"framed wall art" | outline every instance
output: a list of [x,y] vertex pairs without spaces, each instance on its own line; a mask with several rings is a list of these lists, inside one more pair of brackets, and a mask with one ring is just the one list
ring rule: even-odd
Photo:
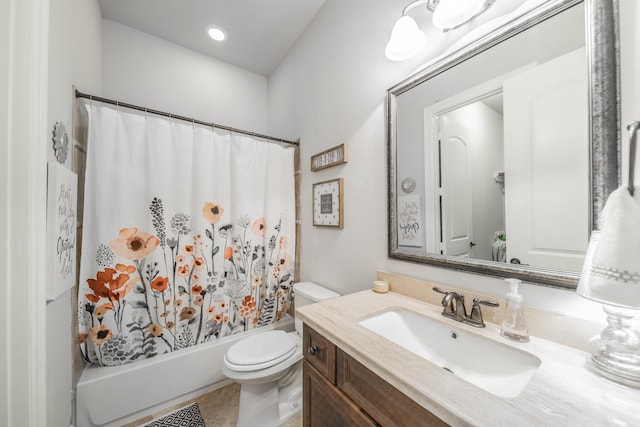
[[344,206],[343,179],[339,178],[313,184],[313,222],[314,226],[325,226],[330,227],[343,228]]
[[337,146],[336,146],[317,154],[311,157],[311,170],[315,171],[341,164],[347,163],[348,159],[347,144],[342,144]]
[[46,297],[48,301],[53,300],[75,285],[76,275],[76,231],[77,209],[77,175],[56,161],[50,161],[48,166],[47,214],[48,274]]

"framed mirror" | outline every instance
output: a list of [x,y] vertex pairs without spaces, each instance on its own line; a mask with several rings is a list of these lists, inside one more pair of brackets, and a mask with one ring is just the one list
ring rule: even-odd
[[617,0],[550,0],[415,74],[387,90],[387,112],[389,224],[389,257],[497,277],[514,277],[530,283],[566,288],[576,288],[591,231],[599,228],[600,214],[608,195],[618,186],[620,146],[618,67]]

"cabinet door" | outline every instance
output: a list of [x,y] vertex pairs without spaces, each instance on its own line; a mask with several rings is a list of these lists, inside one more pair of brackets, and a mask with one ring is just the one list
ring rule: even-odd
[[445,422],[440,419],[379,377],[360,363],[338,348],[337,353],[337,386],[350,398],[375,420],[383,426],[404,426],[408,427],[423,426],[448,426]]
[[365,426],[372,427],[377,425],[371,418],[352,402],[338,389],[327,381],[310,363],[305,360],[303,366],[303,417],[304,427],[354,427]]
[[317,369],[330,382],[335,385],[335,362],[336,348],[334,344],[323,336],[305,324],[303,327],[303,348],[305,359]]

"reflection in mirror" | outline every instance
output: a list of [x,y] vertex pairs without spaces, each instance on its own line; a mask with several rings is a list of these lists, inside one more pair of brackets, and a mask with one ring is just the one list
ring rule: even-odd
[[587,50],[585,46],[585,12],[583,2],[567,1],[545,19],[489,48],[442,69],[436,65],[419,79],[411,78],[389,90],[390,202],[390,256],[404,259],[500,276],[512,276],[549,285],[574,287],[584,259],[590,233],[592,202],[590,155],[591,144]]
[[491,84],[484,84],[425,109],[425,153],[432,152],[438,182],[433,182],[427,174],[425,188],[436,188],[435,210],[425,215],[435,219],[436,230],[426,251],[493,261],[519,263],[548,268],[577,271],[581,269],[588,242],[588,114],[586,54],[583,47],[539,64],[532,63],[496,80]]

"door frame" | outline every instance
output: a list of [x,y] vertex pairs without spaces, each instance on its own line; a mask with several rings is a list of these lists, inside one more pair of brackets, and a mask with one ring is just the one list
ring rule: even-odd
[[0,92],[7,94],[6,101],[0,108],[0,130],[0,171],[0,198],[7,208],[0,215],[0,242],[0,268],[3,284],[0,288],[0,308],[4,315],[0,332],[0,383],[5,384],[0,394],[0,425],[36,427],[46,425],[46,279],[46,210],[47,114],[49,0],[11,0],[0,5],[4,27],[0,29],[0,51],[4,53],[1,71]]

